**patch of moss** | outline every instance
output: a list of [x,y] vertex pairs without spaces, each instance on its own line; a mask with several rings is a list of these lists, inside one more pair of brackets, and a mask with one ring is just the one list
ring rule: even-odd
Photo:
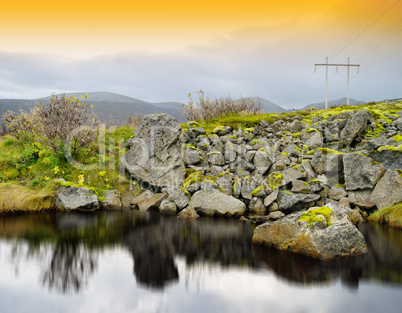
[[374,221],[380,223],[387,224],[390,226],[402,229],[402,203],[399,203],[399,204],[373,212],[368,218],[368,220]]
[[253,146],[257,144],[261,144],[263,143],[259,140],[255,139],[256,140],[252,140],[249,144],[251,146]]
[[[327,227],[332,225],[330,221],[330,215],[332,211],[333,210],[327,207],[321,207],[313,210],[307,210],[309,211],[303,213],[298,222],[300,225],[300,222],[305,221],[308,223],[308,227],[312,227],[315,223],[320,222],[326,222]],[[316,215],[322,215],[325,217],[323,218],[321,217]]]
[[252,191],[251,195],[254,196],[255,196],[263,190],[264,186],[262,185],[257,187]]
[[194,121],[189,121],[188,124],[190,127],[199,127],[200,125],[198,122]]
[[254,132],[255,129],[251,127],[249,128],[245,128],[244,131],[247,132]]
[[318,132],[320,132],[315,128],[307,128],[306,130],[305,128],[305,133]]
[[240,180],[240,178],[237,178],[232,188],[233,188],[233,190],[234,192]]
[[208,155],[219,154],[223,154],[221,152],[217,151],[213,151],[208,153],[206,154]]
[[192,144],[185,144],[184,147],[184,149],[191,149],[199,151],[199,149],[198,149]]
[[333,149],[327,148],[318,148],[319,151],[324,155],[328,155],[341,154],[345,154],[343,153]]
[[392,137],[396,142],[397,143],[401,142],[402,140],[402,135],[396,135]]
[[279,188],[282,184],[283,178],[284,180],[284,175],[281,173],[273,173],[269,174],[265,181],[269,188],[273,191],[274,191]]
[[281,152],[281,155],[289,156],[288,155],[286,152]]
[[221,131],[224,131],[225,129],[225,127],[220,125],[220,126],[215,127],[212,131],[213,134],[215,134]]

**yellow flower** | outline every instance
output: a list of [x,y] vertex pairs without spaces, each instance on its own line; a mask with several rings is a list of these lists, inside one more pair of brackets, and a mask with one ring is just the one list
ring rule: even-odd
[[104,177],[106,173],[105,171],[100,171],[99,174],[101,177]]
[[45,181],[49,181],[50,178],[47,176],[44,177]]
[[58,174],[56,173],[60,172],[59,166],[55,166],[54,170],[53,168],[55,174]]
[[82,174],[78,176],[78,183],[79,185],[83,185],[83,183],[85,179],[83,174]]

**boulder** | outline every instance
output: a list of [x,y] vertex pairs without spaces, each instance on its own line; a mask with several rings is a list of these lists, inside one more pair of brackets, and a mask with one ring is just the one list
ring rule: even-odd
[[240,216],[244,214],[246,206],[243,202],[231,196],[229,196],[218,191],[205,192],[203,191],[197,191],[192,197],[190,201],[189,206],[195,209],[197,213],[200,213],[206,215],[211,215]]
[[99,201],[97,196],[93,190],[89,190],[85,187],[62,187],[57,190],[56,196],[55,205],[57,209],[65,210],[69,211],[74,210],[80,210],[89,211],[99,209]]
[[208,162],[212,165],[219,165],[217,166],[223,165],[225,164],[225,160],[223,154],[217,151],[214,151],[207,154],[208,160]]
[[189,200],[184,191],[182,188],[174,188],[176,189],[172,189],[168,190],[168,200],[174,202],[180,210],[184,208],[188,205],[189,201]]
[[380,210],[394,205],[402,201],[402,182],[401,171],[387,170],[375,187],[371,195],[371,200]]
[[166,199],[162,201],[159,207],[159,209],[160,213],[165,214],[176,214],[177,212],[177,207],[175,203],[175,202],[170,201]]
[[339,200],[347,196],[348,194],[345,189],[342,185],[336,185],[331,188],[330,188],[328,193],[328,197],[333,200]]
[[276,202],[276,200],[278,196],[279,191],[278,189],[274,191],[270,194],[264,199],[264,205],[267,207],[271,205],[275,200]]
[[129,140],[130,150],[121,158],[121,162],[132,176],[138,180],[143,181],[151,185],[159,187],[167,187],[178,186],[183,183],[185,176],[185,166],[182,157],[182,148],[179,139],[182,130],[177,120],[166,114],[151,114],[145,116],[140,125],[136,128],[134,134],[136,136]]
[[201,157],[201,153],[194,147],[189,147],[185,149],[184,148],[183,156],[183,160],[187,165],[191,165],[199,163],[202,159]]
[[120,195],[118,191],[116,190],[106,190],[103,197],[104,199],[105,200],[101,201],[101,206],[102,208],[111,209],[120,209],[122,208],[122,204],[120,200]]
[[338,151],[326,148],[320,148],[315,151],[312,161],[311,159],[311,165],[317,174],[323,174],[337,172],[341,172],[343,169],[343,153],[338,152]]
[[359,255],[367,252],[367,245],[363,236],[352,223],[347,215],[341,210],[334,210],[330,207],[326,208],[312,208],[305,212],[297,212],[284,217],[276,221],[264,223],[256,228],[252,239],[253,243],[271,246],[278,249],[306,255],[311,257],[325,260],[340,257],[354,255]]
[[373,188],[385,171],[384,167],[381,164],[374,161],[368,157],[361,154],[355,153],[351,153],[343,155],[344,174],[345,186],[346,190],[358,190],[370,188]]
[[323,137],[322,133],[318,131],[319,130],[312,128],[308,128],[310,129],[304,129],[301,133],[301,138],[302,142],[310,147],[310,149],[314,149],[323,147]]
[[347,200],[348,198],[349,203],[351,203],[360,207],[369,209],[375,206],[375,204],[372,200],[372,195],[373,189],[366,189],[362,190],[357,190],[349,191]]
[[287,191],[280,191],[278,194],[278,201],[279,210],[287,214],[297,211],[305,209],[312,206],[314,202],[320,198],[320,195],[314,194],[309,194],[295,193]]
[[249,206],[248,207],[249,211],[253,214],[264,215],[266,211],[266,207],[265,207],[262,199],[257,197],[253,197],[250,202]]
[[340,136],[340,137],[343,142],[345,146],[349,146],[357,136],[361,134],[366,127],[369,120],[370,120],[371,114],[366,110],[361,110],[355,114],[349,119],[348,120],[345,126],[342,130]]
[[264,149],[259,149],[254,155],[253,162],[255,166],[258,173],[262,175],[264,175],[268,170],[272,164],[272,162],[268,156],[267,152],[264,151]]
[[381,152],[377,151],[369,154],[368,156],[373,159],[373,160],[382,164],[386,170],[392,170],[401,169],[402,171],[402,154],[401,152],[384,149]]
[[177,217],[179,219],[189,220],[193,220],[199,218],[199,216],[195,210],[195,209],[191,207],[187,207],[180,212],[179,213]]

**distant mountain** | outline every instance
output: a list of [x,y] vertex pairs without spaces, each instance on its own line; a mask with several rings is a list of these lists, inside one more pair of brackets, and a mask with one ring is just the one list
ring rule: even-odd
[[[65,94],[75,96],[80,99],[80,95],[88,94],[88,99],[85,100],[89,104],[94,105],[94,111],[103,122],[120,125],[125,124],[129,116],[135,116],[139,114],[143,115],[155,113],[166,113],[176,118],[181,122],[183,122],[180,112],[182,104],[178,102],[173,102],[153,103],[110,92],[78,92],[74,93],[67,93]],[[28,110],[36,104],[44,103],[48,103],[51,97],[43,97],[45,98],[27,100],[25,99],[0,99],[0,115],[4,114],[8,109],[18,113],[19,109]]]
[[286,112],[286,109],[283,108],[263,98],[259,97],[251,97],[255,100],[260,102],[263,106],[263,112],[266,113],[279,113]]
[[[328,101],[328,108],[330,108],[332,106],[337,106],[346,105],[347,102],[347,98],[345,97],[339,99]],[[302,110],[312,108],[322,109],[325,108],[325,102],[321,102],[319,103],[315,103],[307,105],[300,110]],[[364,104],[367,102],[359,100],[358,100],[351,98],[349,98],[349,105],[353,105],[351,106]]]

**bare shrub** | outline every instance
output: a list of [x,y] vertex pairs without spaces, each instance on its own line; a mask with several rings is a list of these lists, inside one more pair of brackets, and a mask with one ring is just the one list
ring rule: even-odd
[[225,98],[212,98],[212,99],[205,95],[203,89],[198,92],[198,100],[193,101],[189,93],[189,101],[187,105],[183,105],[183,110],[184,118],[189,121],[191,120],[198,121],[202,120],[206,121],[220,116],[240,114],[240,112],[250,114],[262,114],[262,104],[251,97],[247,98],[241,98],[237,100],[234,100],[229,97]]
[[[37,113],[41,120],[42,128],[42,132],[55,152],[64,153],[71,155],[75,155],[79,150],[85,147],[95,140],[98,134],[99,122],[92,109],[93,107],[81,101],[75,97],[63,95],[59,96],[52,94],[49,104],[41,104],[38,109]],[[81,96],[82,99],[87,98],[86,94],[85,96]]]
[[26,112],[21,109],[19,115],[11,111],[7,111],[3,116],[3,120],[4,124],[3,129],[7,129],[11,133],[17,138],[19,143],[25,142],[32,143],[37,141],[37,134],[41,132],[42,128],[42,124],[40,118],[38,114],[38,108],[30,108],[30,112]]
[[140,125],[143,119],[143,116],[141,114],[137,114],[137,116],[129,116],[126,123],[129,127],[134,128],[135,128],[139,125]]

